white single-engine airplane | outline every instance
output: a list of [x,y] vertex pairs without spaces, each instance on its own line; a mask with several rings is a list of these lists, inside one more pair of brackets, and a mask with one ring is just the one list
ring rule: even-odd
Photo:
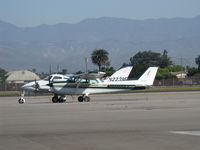
[[78,100],[79,102],[83,102],[83,101],[87,102],[91,100],[90,99],[89,94],[106,93],[116,92],[129,90],[134,89],[144,89],[152,86],[158,69],[158,67],[149,67],[141,77],[137,80],[127,80],[127,78],[123,78],[123,74],[131,73],[126,70],[122,71],[118,71],[117,76],[112,76],[108,79],[103,81],[101,79],[101,75],[84,74],[78,75],[71,77],[66,81],[54,81],[49,83],[50,88],[51,86],[51,90],[54,94],[54,97],[52,98],[52,102],[56,103],[60,101],[57,95],[61,95],[61,97],[65,97],[65,95],[79,95]]
[[[54,95],[52,99],[52,102],[64,102],[66,101],[66,97],[62,94],[57,93],[53,91],[51,87],[48,85],[52,85],[48,83],[58,82],[63,83],[71,82],[70,80],[77,78],[85,78],[94,79],[101,78],[106,74],[103,72],[100,72],[96,73],[85,73],[78,75],[68,74],[64,75],[58,74],[53,74],[43,79],[44,80],[34,81],[30,82],[22,86],[22,90],[23,90],[22,94],[19,100],[17,101],[20,103],[25,103],[25,97],[24,99],[25,91],[30,92],[49,92],[54,93]],[[109,79],[111,83],[112,82],[118,81],[127,80],[128,77],[132,69],[132,66],[128,66],[121,68],[117,71],[109,78],[105,80],[106,83]],[[60,97],[57,96],[61,95],[60,96]],[[71,93],[70,95],[72,95]]]

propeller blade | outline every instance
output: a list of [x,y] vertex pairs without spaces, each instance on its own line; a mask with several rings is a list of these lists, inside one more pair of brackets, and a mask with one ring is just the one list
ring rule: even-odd
[[36,89],[39,90],[39,84],[40,83],[36,82]]
[[37,83],[35,78],[35,94],[37,91],[37,86],[36,88]]
[[46,85],[52,87],[53,87],[53,81],[50,81],[50,78],[48,81],[50,82]]
[[35,91],[36,93],[39,89],[39,84],[35,79]]

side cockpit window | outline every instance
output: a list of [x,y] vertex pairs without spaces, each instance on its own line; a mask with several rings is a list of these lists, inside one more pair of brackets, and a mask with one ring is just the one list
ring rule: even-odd
[[89,80],[89,83],[92,84],[97,84],[99,82],[96,80]]
[[75,77],[71,77],[66,81],[69,83],[75,83],[76,82],[76,78]]
[[58,79],[62,79],[62,77],[56,76],[53,78],[53,80]]

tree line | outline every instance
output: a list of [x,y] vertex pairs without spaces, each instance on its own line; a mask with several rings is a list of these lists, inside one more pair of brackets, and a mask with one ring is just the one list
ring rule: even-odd
[[[152,50],[146,51],[140,51],[130,58],[130,62],[128,63],[124,63],[123,62],[122,67],[128,65],[133,65],[133,69],[130,74],[129,78],[139,78],[146,69],[151,66],[155,66],[159,67],[158,72],[156,76],[156,79],[176,78],[176,76],[170,73],[173,72],[186,72],[187,70],[187,75],[190,77],[196,75],[196,76],[200,76],[200,55],[195,58],[195,63],[197,64],[198,68],[187,66],[186,68],[180,65],[175,65],[171,59],[168,55],[168,51],[164,49],[162,55],[161,53],[150,51]],[[103,71],[107,73],[107,76],[111,74],[115,71],[113,67],[110,67],[109,59],[108,55],[110,54],[104,49],[97,49],[92,52],[91,57],[93,63],[98,66],[99,70],[99,71]]]
[[[176,72],[187,71],[187,75],[190,77],[191,76],[200,76],[200,55],[198,55],[195,59],[195,63],[196,63],[198,67],[193,67],[187,66],[186,68],[180,65],[175,65],[171,59],[168,55],[168,51],[164,49],[162,53],[154,52],[150,50],[148,51],[140,51],[131,57],[130,58],[129,63],[124,63],[123,62],[122,67],[128,65],[133,65],[133,69],[130,74],[129,78],[139,78],[144,71],[149,67],[151,66],[155,66],[159,67],[158,72],[156,76],[157,79],[160,79],[175,78],[175,75],[172,75],[171,72]],[[113,68],[110,64],[109,57],[109,53],[107,50],[103,49],[96,49],[92,51],[91,56],[92,63],[98,66],[98,70],[101,71],[106,72],[107,77],[108,76],[112,75],[115,71],[114,66]],[[5,82],[5,74],[8,72],[4,69],[0,67],[0,82]],[[48,73],[46,73],[42,72],[42,73],[38,75],[42,78],[48,75]],[[67,69],[63,69],[60,73],[65,74],[67,73]],[[36,73],[36,69],[33,69],[29,71],[31,71]],[[82,71],[78,71],[75,73],[82,73]]]

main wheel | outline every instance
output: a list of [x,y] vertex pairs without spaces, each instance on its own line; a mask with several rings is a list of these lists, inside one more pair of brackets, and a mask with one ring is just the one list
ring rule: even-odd
[[23,98],[21,98],[17,101],[21,104],[25,103],[25,99]]
[[85,95],[84,100],[85,102],[89,102],[90,101],[90,97],[86,96]]
[[63,103],[66,102],[66,97],[62,97],[62,95],[58,100],[59,103]]
[[83,96],[79,96],[78,99],[79,102],[83,102],[84,99]]
[[58,100],[58,96],[54,96],[53,98],[52,96],[52,102],[54,103],[58,103],[59,99]]

